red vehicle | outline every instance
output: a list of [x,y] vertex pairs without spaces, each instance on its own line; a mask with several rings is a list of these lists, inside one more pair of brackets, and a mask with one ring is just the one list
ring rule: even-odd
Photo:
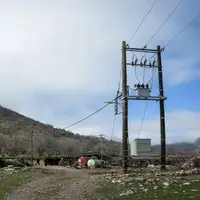
[[76,162],[76,167],[79,168],[83,168],[87,167],[87,162],[90,158],[91,160],[91,157],[85,157],[83,156],[79,158],[78,159]]

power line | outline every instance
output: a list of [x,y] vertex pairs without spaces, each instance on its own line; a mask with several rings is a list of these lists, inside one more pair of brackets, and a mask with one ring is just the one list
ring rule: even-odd
[[142,25],[147,17],[148,17],[149,14],[155,5],[158,0],[155,0],[150,8],[143,19],[142,20],[141,22],[134,33],[133,34],[129,40],[127,44],[131,43],[130,42],[139,30]]
[[114,130],[116,118],[116,115],[114,114],[113,122],[112,126],[111,139],[112,140],[114,134]]
[[173,37],[164,47],[165,49],[168,45],[169,47],[169,45],[173,40],[174,42],[175,37],[176,38],[185,30],[200,16],[200,12],[187,24]]
[[184,0],[180,0],[176,6],[164,21],[157,30],[146,44],[146,46],[153,40],[156,35],[161,29],[172,15],[177,9]]
[[[63,128],[64,129],[66,129],[78,124],[84,121],[92,116],[96,114],[105,108],[109,105],[111,104],[108,104],[104,105],[104,106],[100,108],[96,111],[84,118],[68,126]],[[112,102],[117,98],[117,96],[115,99],[110,102]]]
[[134,69],[135,67],[135,76],[138,81],[139,84],[140,82],[140,81],[137,75],[137,70],[135,65]]
[[[119,138],[113,137],[114,140],[118,142],[121,142],[121,139]],[[102,134],[103,137],[108,140],[110,139],[109,136],[108,136],[104,134]]]
[[[116,99],[118,96],[118,94],[120,90],[121,80],[122,69],[120,69],[119,81],[118,84],[117,92],[117,96]],[[114,128],[115,124],[116,115],[114,112],[114,115],[112,127],[111,136],[111,140],[112,140],[114,132]]]
[[[140,127],[138,134],[138,138],[140,134],[142,129],[146,113],[148,105],[148,101],[146,100],[145,108],[144,111],[140,126]],[[152,76],[148,82],[149,85],[150,83],[151,81],[150,89],[152,89],[154,78],[155,69],[152,69]],[[145,70],[143,73],[143,83],[145,80]],[[135,70],[135,75],[138,80],[137,75]],[[128,87],[133,90],[130,86]],[[146,52],[144,55],[145,57]],[[135,68],[136,70],[136,67]]]
[[[148,106],[148,100],[146,100],[146,102],[143,115],[141,122],[140,127],[138,134],[138,139],[142,130],[143,125],[146,113]],[[154,77],[155,69],[152,69],[152,77],[148,83],[148,85],[151,81],[151,84],[150,89],[152,90],[154,79],[155,75]]]
[[150,89],[152,89],[154,79],[156,68],[153,68],[152,71],[152,76],[150,80],[149,79],[148,83],[149,85],[151,81]]
[[145,68],[144,66],[143,73],[143,83],[145,83]]
[[[106,105],[98,109],[98,110],[84,118],[66,127],[63,128],[66,129],[76,125],[84,121],[92,116],[96,114],[108,106],[110,104],[106,104]],[[121,78],[121,71],[120,69],[120,74],[118,86],[118,92],[120,88]],[[118,99],[118,96],[111,101],[112,103],[117,97]]]
[[120,73],[118,85],[118,90],[117,91],[121,90],[120,89],[121,82],[121,78],[122,70],[120,68]]
[[148,105],[148,101],[146,99],[146,102],[145,107],[142,119],[140,126],[140,128],[138,134],[138,138],[139,138],[142,128],[144,121],[147,109]]
[[[200,15],[200,12],[198,12],[197,15],[196,14],[194,18],[192,18],[192,20],[188,23],[174,36],[163,48],[164,49],[168,46],[179,36],[194,22]],[[150,59],[154,57],[156,54],[154,54]]]

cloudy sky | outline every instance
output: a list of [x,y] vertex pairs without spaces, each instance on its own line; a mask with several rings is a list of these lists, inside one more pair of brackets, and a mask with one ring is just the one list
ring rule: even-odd
[[[0,104],[40,121],[62,128],[81,119],[104,105],[104,101],[110,100],[115,96],[118,86],[121,63],[121,46],[122,40],[128,41],[155,0],[104,0],[100,1],[94,0],[7,0],[0,2],[0,87],[1,94],[0,99]],[[200,81],[200,59],[198,49],[200,45],[199,35],[200,29],[200,16],[178,37],[167,47],[163,53],[164,87],[168,99],[165,103],[166,109],[166,126],[167,142],[194,141],[200,134],[200,108],[198,104],[200,97],[198,88]],[[148,45],[149,48],[154,48],[158,45],[165,46],[200,10],[200,2],[196,0],[184,0],[162,28]],[[130,43],[130,47],[143,47],[177,4],[180,0],[158,0],[144,23]],[[97,135],[101,133],[111,137],[114,109],[110,106],[86,121],[69,129],[73,132],[88,135]],[[152,137],[152,143],[159,143],[160,139],[159,130],[159,103],[149,101],[140,137]],[[130,108],[129,115],[129,139],[132,140],[137,137],[145,107],[145,102],[133,101],[129,103]],[[117,116],[113,136],[121,139],[121,116]],[[137,81],[134,68],[129,68],[129,85],[133,87]],[[155,73],[153,90],[156,95],[157,77]],[[146,72],[145,82],[151,77],[151,72]],[[127,54],[129,61],[132,55]],[[143,72],[137,71],[140,77]]]

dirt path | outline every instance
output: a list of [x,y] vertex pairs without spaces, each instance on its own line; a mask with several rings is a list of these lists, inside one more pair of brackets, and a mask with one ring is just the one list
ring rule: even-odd
[[17,189],[12,191],[4,200],[63,200],[67,199],[74,200],[89,200],[96,199],[92,193],[93,193],[95,187],[96,181],[89,176],[84,170],[79,170],[66,168],[62,167],[55,166],[53,167],[38,168],[41,172],[41,176],[40,173],[30,182],[22,186]]

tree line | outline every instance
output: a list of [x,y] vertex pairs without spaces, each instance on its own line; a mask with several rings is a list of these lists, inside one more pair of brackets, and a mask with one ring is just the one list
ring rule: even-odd
[[[33,135],[33,150],[34,154],[41,155],[48,154],[46,155],[64,154],[71,155],[80,153],[88,151],[99,152],[101,151],[101,146],[100,139],[95,137],[90,137],[79,139],[72,138],[68,137],[55,137],[51,135],[47,135],[43,136],[39,135],[35,135],[34,137]],[[29,135],[29,137],[25,135],[8,135],[1,133],[0,134],[0,154],[4,154],[21,155],[30,154],[31,150],[31,138]],[[102,145],[102,149],[104,153],[106,153],[119,154],[121,145],[117,142],[112,142],[105,139],[103,139]]]

